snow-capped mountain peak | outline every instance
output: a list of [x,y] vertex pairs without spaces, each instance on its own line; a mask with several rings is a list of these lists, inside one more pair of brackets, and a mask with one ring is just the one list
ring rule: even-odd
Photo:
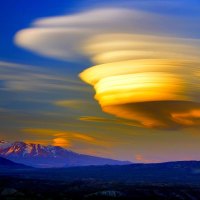
[[105,158],[98,157],[76,153],[72,151],[62,148],[63,147],[49,145],[47,146],[39,144],[27,143],[18,141],[16,142],[8,142],[0,140],[0,157],[3,157],[12,160],[12,161],[35,167],[59,167],[80,166],[95,165],[116,164],[114,165],[130,164],[130,162],[123,161],[119,161]]
[[59,152],[60,154],[60,151],[69,151],[61,147],[55,146],[50,145],[46,146],[39,144],[28,143],[22,142],[9,142],[1,141],[0,144],[0,155],[3,156],[12,156],[19,157],[17,156],[28,157],[38,157],[36,156],[44,157],[48,156],[55,157],[58,153]]

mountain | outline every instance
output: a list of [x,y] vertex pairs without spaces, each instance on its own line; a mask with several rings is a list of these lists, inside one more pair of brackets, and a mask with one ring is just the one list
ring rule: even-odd
[[31,168],[27,166],[22,164],[16,163],[4,158],[0,157],[0,169],[22,169]]
[[58,146],[54,146],[50,145],[46,146],[40,144],[36,144],[21,142],[11,142],[3,141],[4,140],[0,141],[0,156],[16,162],[35,167],[42,168],[54,168],[65,167],[78,166],[101,165],[121,165],[130,164],[130,162],[126,161],[122,161],[114,160],[106,158],[98,157],[87,155],[76,153],[74,152]]

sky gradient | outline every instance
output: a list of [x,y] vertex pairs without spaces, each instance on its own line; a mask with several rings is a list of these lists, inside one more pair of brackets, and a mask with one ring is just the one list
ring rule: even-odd
[[35,143],[59,145],[78,152],[123,160],[130,160],[136,162],[159,162],[173,160],[199,160],[200,140],[199,130],[200,124],[200,27],[200,2],[196,0],[148,0],[120,1],[97,1],[93,0],[75,1],[59,0],[61,1],[46,0],[42,2],[28,2],[24,0],[12,1],[2,3],[0,15],[0,135],[3,140],[22,140]]

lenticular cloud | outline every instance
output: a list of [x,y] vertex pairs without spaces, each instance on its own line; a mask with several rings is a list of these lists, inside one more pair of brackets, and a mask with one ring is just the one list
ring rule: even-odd
[[[159,128],[172,129],[200,125],[200,61],[199,57],[200,43],[198,39],[185,38],[178,36],[172,38],[172,32],[176,33],[181,31],[176,29],[176,25],[173,20],[177,23],[178,19],[171,19],[168,17],[165,21],[168,32],[160,29],[162,22],[158,20],[157,16],[147,13],[122,9],[97,10],[71,16],[56,17],[39,20],[34,24],[34,28],[20,31],[16,36],[15,40],[18,45],[44,55],[66,60],[71,58],[79,59],[83,56],[88,57],[95,65],[87,69],[80,73],[80,78],[87,83],[93,86],[96,92],[95,97],[104,112],[114,115],[118,117],[134,121],[134,124],[149,128]],[[187,28],[187,21],[182,28],[182,36]],[[31,39],[27,36],[31,34]]]

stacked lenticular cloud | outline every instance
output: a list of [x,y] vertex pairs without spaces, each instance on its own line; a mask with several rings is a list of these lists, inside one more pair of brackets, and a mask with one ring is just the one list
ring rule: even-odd
[[[143,126],[148,127],[172,128],[184,125],[195,124],[195,120],[200,116],[199,107],[198,103],[191,103],[198,101],[198,97],[195,92],[199,91],[199,77],[195,74],[199,69],[198,46],[197,48],[194,41],[188,40],[162,37],[144,36],[140,36],[132,34],[110,34],[99,36],[90,40],[86,49],[91,58],[97,65],[83,71],[80,75],[81,79],[94,87],[96,93],[95,98],[99,103],[104,111],[122,118],[134,120]],[[189,119],[180,119],[182,115],[177,115],[177,111],[180,114],[187,114]],[[189,112],[194,109],[197,113],[192,115]],[[159,112],[155,110],[160,110]]]

